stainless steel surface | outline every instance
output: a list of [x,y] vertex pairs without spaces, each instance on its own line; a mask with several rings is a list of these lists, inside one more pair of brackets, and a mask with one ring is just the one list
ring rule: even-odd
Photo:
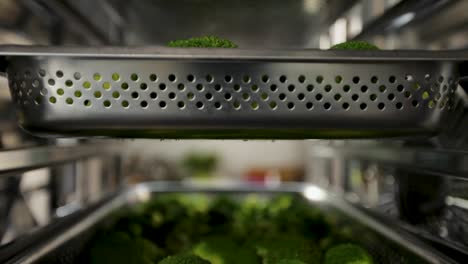
[[[129,204],[141,203],[152,197],[162,193],[200,193],[217,194],[221,193],[242,194],[257,193],[261,194],[290,193],[296,193],[301,194],[311,202],[311,206],[318,206],[336,212],[341,220],[345,220],[350,227],[358,228],[367,235],[361,237],[381,238],[379,245],[372,245],[373,249],[383,251],[375,254],[386,254],[395,257],[394,261],[405,263],[413,261],[421,261],[429,263],[452,263],[450,259],[439,255],[436,251],[409,235],[393,231],[390,227],[382,224],[340,199],[326,193],[314,185],[290,184],[273,187],[269,187],[240,184],[223,184],[201,185],[159,182],[136,185],[89,214],[82,218],[57,228],[64,231],[51,232],[47,238],[33,237],[33,239],[41,242],[29,245],[26,249],[21,250],[21,245],[17,245],[20,249],[18,254],[6,263],[32,263],[45,257],[50,256],[58,263],[73,263],[77,253],[67,252],[67,243],[72,242],[80,244],[85,242],[82,237],[87,237],[84,233],[89,232],[90,228],[107,218],[112,212]],[[70,250],[79,250],[76,246]],[[71,253],[69,257],[62,256]],[[21,240],[18,244],[25,242]],[[328,210],[323,212],[327,214]],[[81,242],[76,242],[81,239]]]
[[95,143],[93,144],[85,144],[77,146],[47,146],[18,149],[0,151],[0,174],[2,175],[22,172],[39,168],[51,166],[76,160],[94,157],[110,150],[110,148]]
[[293,138],[338,137],[373,137],[424,134],[431,135],[437,133],[448,122],[457,102],[454,97],[458,79],[458,62],[466,59],[466,52],[381,51],[369,52],[350,52],[307,50],[261,50],[134,48],[96,48],[92,49],[28,47],[4,47],[0,54],[8,55],[9,64],[8,73],[12,97],[19,111],[19,122],[27,130],[45,135],[80,135],[136,137],[201,138]]

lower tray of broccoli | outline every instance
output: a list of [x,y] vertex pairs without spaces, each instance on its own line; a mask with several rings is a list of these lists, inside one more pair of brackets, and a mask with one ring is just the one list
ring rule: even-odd
[[318,208],[313,208],[301,197],[290,195],[283,195],[270,199],[261,196],[251,195],[241,200],[228,197],[210,197],[200,194],[164,194],[136,209],[118,213],[111,224],[99,230],[89,247],[89,263],[118,263],[203,264],[308,264],[322,263],[331,264],[339,263],[367,264],[372,263],[372,258],[366,250],[358,245],[351,243],[350,234],[333,227],[334,219],[326,216]]

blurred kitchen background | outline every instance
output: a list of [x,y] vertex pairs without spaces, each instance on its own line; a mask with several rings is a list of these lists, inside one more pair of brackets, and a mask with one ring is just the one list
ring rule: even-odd
[[[177,180],[207,182],[213,179],[231,181],[248,181],[254,184],[278,184],[284,181],[304,181],[314,183],[392,218],[404,221],[414,232],[426,235],[428,239],[440,239],[458,247],[468,246],[467,214],[468,202],[464,200],[467,192],[468,161],[466,126],[459,129],[458,136],[448,141],[437,139],[412,142],[405,140],[381,141],[362,140],[346,141],[312,140],[303,141],[185,140],[128,140],[42,139],[26,134],[16,126],[14,109],[10,101],[6,78],[0,78],[0,171],[4,177],[0,177],[0,240],[5,243],[30,230],[85,207],[126,185],[149,180]],[[163,46],[170,40],[206,35],[214,35],[232,40],[243,48],[261,49],[272,48],[302,48],[327,49],[332,45],[349,40],[358,39],[370,41],[384,49],[468,49],[468,0],[258,0],[254,1],[196,0],[80,0],[0,0],[0,44],[41,45],[101,45],[124,46],[147,45]],[[465,221],[451,221],[459,216]],[[450,145],[451,151],[441,151]]]

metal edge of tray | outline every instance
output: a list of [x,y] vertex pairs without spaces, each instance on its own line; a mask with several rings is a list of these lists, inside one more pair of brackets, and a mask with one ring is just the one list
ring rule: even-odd
[[306,49],[281,49],[283,50],[253,49],[199,48],[171,48],[154,46],[138,47],[111,47],[107,46],[99,47],[57,46],[28,46],[0,45],[0,56],[26,56],[45,57],[50,56],[73,57],[114,58],[170,59],[211,60],[242,60],[265,61],[328,61],[332,62],[355,61],[381,61],[385,62],[398,61],[468,61],[468,52],[461,50],[429,51],[427,50],[383,50],[373,51],[351,50],[328,50]]
[[[169,182],[150,182],[139,184],[131,187],[102,203],[88,213],[78,214],[72,214],[55,223],[53,228],[49,228],[48,232],[43,232],[24,237],[12,245],[16,254],[9,252],[11,257],[3,262],[8,264],[17,263],[33,263],[68,241],[101,221],[113,211],[129,203],[148,200],[154,193],[196,193],[200,192],[207,193],[300,193],[311,202],[327,204],[339,210],[351,218],[390,240],[430,263],[455,263],[450,259],[438,253],[432,248],[420,242],[416,237],[402,231],[396,231],[372,218],[345,201],[328,193],[316,186],[311,184],[291,183],[274,186],[265,186],[235,183],[202,184]],[[8,244],[0,252],[8,250]]]

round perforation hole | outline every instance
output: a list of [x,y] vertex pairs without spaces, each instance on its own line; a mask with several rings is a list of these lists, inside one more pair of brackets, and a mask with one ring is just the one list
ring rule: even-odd
[[312,92],[314,90],[314,86],[311,84],[307,85],[307,88],[306,88],[308,92]]
[[147,108],[148,106],[148,102],[146,101],[142,101],[141,100],[140,105],[142,108]]
[[323,82],[324,78],[324,77],[320,75],[316,77],[316,81],[319,85],[320,84]]
[[86,107],[91,107],[92,103],[91,100],[86,99],[86,100],[83,101],[83,105]]
[[258,102],[253,101],[251,104],[252,111],[253,110],[258,110],[259,109],[259,105]]
[[375,101],[377,99],[377,95],[375,94],[371,94],[369,98],[370,98],[371,101]]
[[366,85],[362,85],[364,86],[361,86],[361,91],[362,93],[366,93],[368,91],[368,87]]
[[353,77],[352,81],[354,82],[352,83],[358,84],[360,82],[360,78],[358,76],[354,76],[356,77]]
[[395,104],[396,109],[400,110],[403,109],[403,104],[400,102],[399,102]]
[[179,83],[177,87],[179,91],[184,91],[185,89],[185,85],[183,83]]
[[353,94],[351,98],[352,98],[353,101],[358,101],[359,99],[359,95],[357,94]]
[[429,99],[430,95],[429,92],[425,91],[422,93],[422,99],[425,100]]
[[34,99],[34,103],[37,105],[40,105],[42,102],[42,97],[37,97]]
[[74,101],[72,98],[68,97],[68,99],[67,97],[65,101],[68,105],[72,105]]
[[283,76],[280,76],[279,80],[281,83],[285,83],[287,81],[287,77],[285,75],[281,75]]
[[233,106],[235,110],[239,110],[241,107],[241,106],[240,102],[236,101],[234,101],[233,104]]
[[378,77],[377,76],[373,76],[372,78],[371,76],[371,83],[376,84],[378,81]]
[[96,81],[100,81],[102,78],[101,74],[97,73],[94,73],[93,75],[93,79]]
[[173,74],[171,74],[168,76],[168,80],[171,82],[175,82],[176,80],[176,76]]
[[244,75],[242,79],[244,83],[249,83],[251,80],[250,76],[248,75]]
[[289,102],[287,105],[287,106],[289,110],[293,110],[295,108],[295,104],[293,102]]
[[80,98],[82,96],[82,92],[78,90],[77,90],[74,92],[74,96],[78,98]]
[[304,83],[306,81],[306,77],[304,75],[300,75],[298,78],[298,80],[300,83]]
[[404,86],[402,85],[398,85],[397,88],[398,93],[399,92],[403,92],[404,90]]
[[410,91],[405,91],[404,94],[405,98],[410,98],[411,96],[412,95]]
[[150,98],[154,100],[157,99],[157,93],[155,92],[151,92],[150,94]]
[[149,79],[151,82],[156,82],[157,80],[157,75],[155,74],[150,74]]
[[123,100],[125,101],[122,101],[121,105],[123,106],[121,107],[128,108],[129,106],[129,102],[127,100]]
[[220,108],[221,110],[221,106],[222,106],[220,102],[215,102],[214,105],[215,108],[219,110]]
[[165,101],[160,101],[159,104],[160,108],[164,109],[165,107],[166,109],[167,105]]
[[366,110],[367,108],[367,104],[365,103],[361,103],[360,106],[361,111],[362,110]]
[[139,93],[137,92],[133,92],[132,91],[131,96],[133,99],[138,99],[139,97]]
[[166,88],[166,84],[162,83],[160,84],[159,85],[159,89],[163,91],[166,90],[167,86]]
[[124,90],[128,90],[129,86],[128,83],[125,82],[121,84],[121,88]]
[[261,81],[265,83],[269,82],[269,76],[267,75],[263,75],[261,79],[263,80]]
[[56,72],[56,76],[59,78],[62,78],[64,74],[63,73],[63,72],[59,70],[59,71]]
[[214,79],[212,75],[206,75],[206,77],[205,78],[208,83],[212,83]]
[[232,76],[228,75],[227,74],[224,78],[225,82],[227,83],[231,83],[233,79]]
[[382,93],[384,93],[386,90],[387,89],[385,85],[381,85],[380,87],[379,85],[379,91]]
[[299,99],[297,100],[303,101],[305,99],[305,95],[303,93],[299,93],[297,97]]
[[348,93],[351,89],[352,88],[348,85],[344,85],[343,87],[343,91],[346,93]]
[[140,85],[140,89],[143,90],[147,90],[148,89],[148,85],[145,83],[141,83]]
[[335,82],[338,84],[340,84],[343,80],[342,76],[336,76],[335,78]]
[[195,97],[194,93],[190,92],[187,94],[187,99],[191,101],[195,99]]
[[286,100],[286,95],[284,93],[280,93],[282,94],[279,94],[278,98],[280,98],[278,99],[282,101]]
[[213,99],[213,95],[211,93],[207,93],[206,95],[205,93],[205,98],[209,101]]
[[185,103],[183,101],[179,101],[177,104],[179,108],[180,109],[184,109],[185,107]]
[[412,106],[416,108],[417,107],[419,106],[419,102],[417,100],[413,100],[411,104],[412,104]]
[[225,92],[224,97],[226,101],[230,101],[232,99],[232,95],[230,93],[226,93]]
[[191,82],[195,82],[195,78],[194,75],[191,74],[187,76],[187,81]]
[[323,95],[319,93],[319,95],[318,93],[315,97],[317,101],[321,101],[323,99]]
[[346,102],[342,104],[342,108],[345,110],[348,110],[350,108],[350,104]]
[[75,72],[73,76],[75,80],[80,80],[82,77],[81,73],[77,72]]
[[99,91],[95,91],[94,93],[94,97],[98,99],[102,97],[102,93]]
[[203,102],[199,101],[196,103],[196,107],[199,109],[203,109],[204,105]]
[[132,73],[130,77],[131,80],[135,82],[138,81],[139,77],[136,73]]
[[263,101],[267,101],[269,97],[267,93],[262,93],[261,96],[260,96]]
[[342,97],[340,94],[335,94],[334,97],[335,101],[340,101]]
[[219,84],[215,84],[214,86],[214,90],[217,92],[221,92],[222,90],[222,86]]
[[251,90],[254,92],[258,92],[259,88],[258,85],[254,84],[251,86]]
[[295,90],[295,86],[291,84],[291,85],[288,86],[288,91],[290,92],[294,92]]
[[395,99],[395,95],[392,93],[390,93],[387,97],[389,101],[393,101]]
[[204,90],[204,86],[203,85],[199,83],[199,84],[196,85],[196,87],[197,91],[202,92]]
[[41,69],[38,71],[38,75],[41,77],[45,77],[46,73],[47,72],[43,69]]
[[331,108],[331,104],[328,102],[326,102],[326,104],[325,102],[323,106],[325,110],[330,110]]
[[109,90],[111,88],[111,84],[109,82],[105,82],[102,84],[102,88],[106,90]]
[[390,76],[389,79],[390,84],[391,83],[395,83],[396,81],[396,77],[394,76]]
[[40,84],[39,80],[36,79],[32,81],[32,86],[36,88],[40,85]]
[[168,95],[168,98],[172,100],[176,99],[176,94],[174,92],[170,92]]
[[277,103],[274,101],[270,102],[269,105],[270,109],[275,110],[277,107]]
[[64,95],[64,89],[61,88],[57,89],[57,93],[56,91],[57,95],[61,96]]
[[327,91],[327,93],[330,92],[332,90],[332,86],[330,85],[325,85],[324,89],[326,93]]
[[51,79],[50,80],[49,78],[48,83],[50,86],[54,86],[55,84],[55,80]]
[[240,85],[239,84],[235,84],[233,87],[233,89],[235,92],[239,92],[241,89]]
[[116,82],[120,80],[120,75],[117,73],[113,73],[111,76],[112,80]]
[[53,104],[55,104],[57,101],[57,99],[53,96],[52,95],[49,99],[49,102]]
[[385,104],[383,103],[379,103],[378,106],[379,111],[380,110],[384,110],[385,106]]

